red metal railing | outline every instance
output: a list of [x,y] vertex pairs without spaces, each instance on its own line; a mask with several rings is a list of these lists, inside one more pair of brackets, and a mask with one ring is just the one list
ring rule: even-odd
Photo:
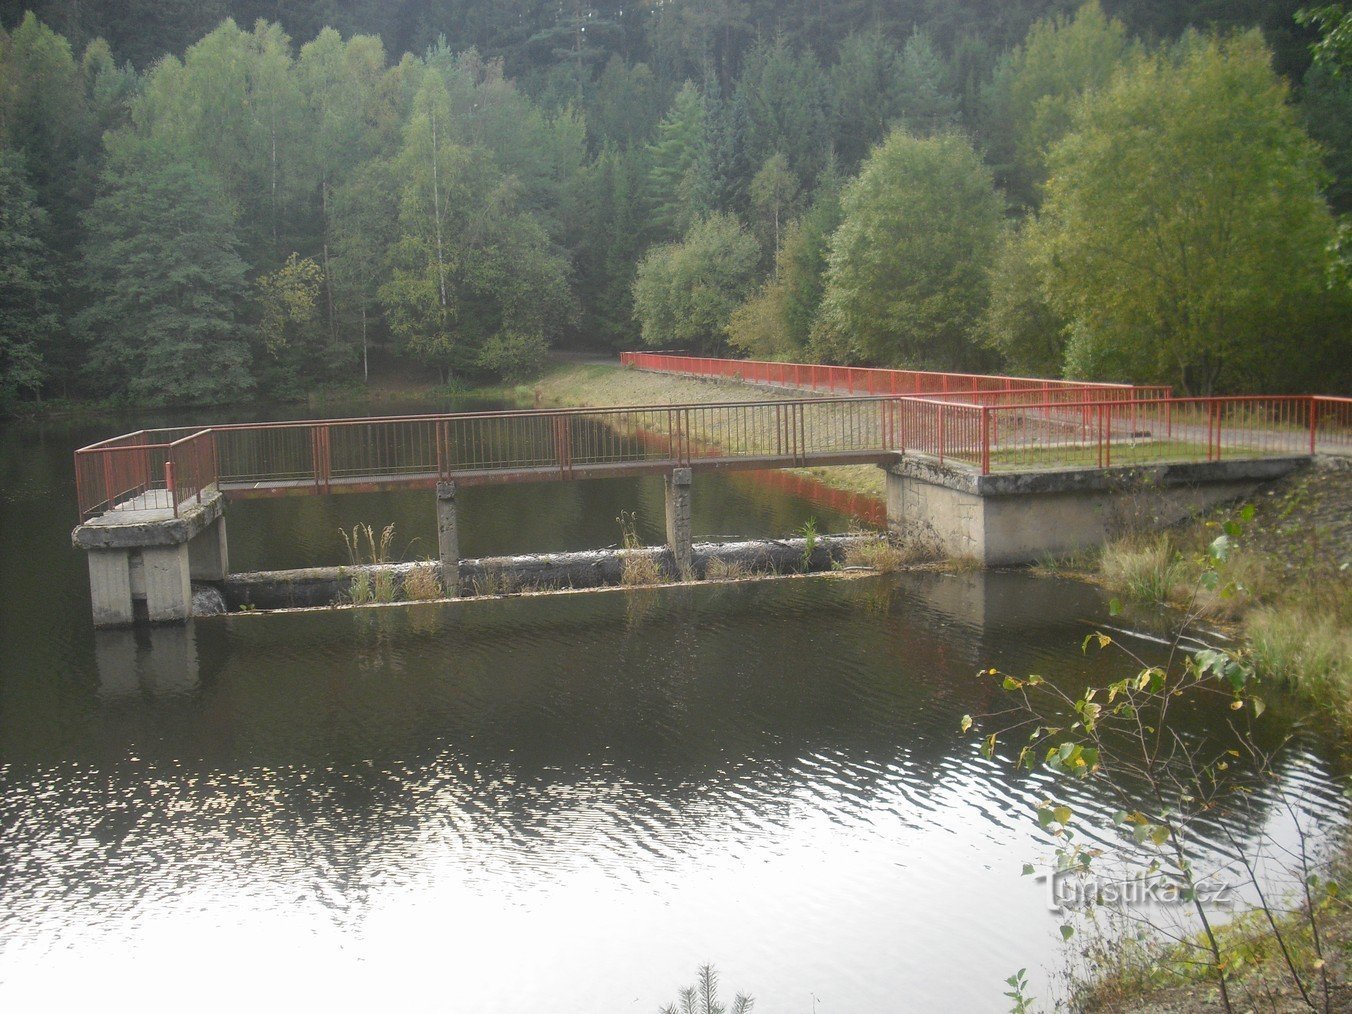
[[1318,450],[1333,453],[1350,450],[1348,412],[1325,410],[1332,421],[1322,437],[1316,427],[1317,402],[1340,400],[1298,396],[1236,396],[1212,398],[1173,398],[1120,402],[1048,403],[1041,405],[985,406],[987,437],[983,445],[982,470],[1087,467],[1311,454]]
[[1041,392],[1051,397],[1054,392],[1065,391],[1107,400],[1169,397],[1173,390],[1166,386],[1143,386],[1008,376],[823,365],[689,356],[662,352],[621,352],[620,364],[633,368],[695,377],[732,379],[748,383],[816,391],[844,392],[852,394],[909,396],[916,395],[998,395],[1016,392]]
[[1310,419],[1310,433],[1309,454],[1321,453],[1344,455],[1352,454],[1352,398],[1316,396],[1312,400]]
[[1032,391],[997,399],[867,396],[699,404],[469,413],[231,425],[207,428],[139,431],[83,448],[74,455],[79,505],[83,519],[159,490],[174,512],[213,486],[232,493],[323,492],[433,483],[449,477],[468,482],[503,482],[672,467],[716,459],[733,467],[772,467],[873,460],[901,451],[981,470],[1040,469],[1321,453],[1352,454],[1352,399],[1323,397],[1081,398],[1060,390],[1049,400],[1034,400]]

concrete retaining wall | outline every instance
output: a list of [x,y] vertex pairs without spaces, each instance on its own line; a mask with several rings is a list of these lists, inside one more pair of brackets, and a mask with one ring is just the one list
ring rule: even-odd
[[1165,527],[1217,505],[1247,496],[1258,486],[1308,464],[1308,457],[1102,469],[1068,469],[1048,472],[981,475],[923,460],[907,459],[886,469],[889,529],[905,538],[928,538],[946,555],[973,558],[985,566],[1017,565],[1098,546],[1127,531]]

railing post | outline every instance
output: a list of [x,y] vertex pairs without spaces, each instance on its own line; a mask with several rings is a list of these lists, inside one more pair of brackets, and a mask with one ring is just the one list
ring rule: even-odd
[[1309,417],[1309,452],[1312,457],[1316,454],[1317,442],[1317,419],[1318,401],[1314,396],[1310,396],[1309,401],[1308,413]]
[[979,408],[980,414],[981,471],[983,475],[990,473],[991,467],[990,426],[990,407],[984,405]]
[[110,472],[109,455],[108,451],[98,451],[102,465],[101,471],[102,471],[105,495],[104,500],[105,506],[105,510],[111,510],[114,505],[112,501],[113,494],[112,489],[113,484]]
[[945,429],[945,405],[939,404],[937,414],[937,447],[938,463],[942,466],[944,459]]
[[1223,420],[1222,415],[1223,407],[1223,403],[1219,401],[1213,401],[1216,418],[1216,451],[1215,460],[1220,461],[1223,455],[1222,440],[1222,428]]
[[166,488],[170,501],[174,518],[178,516],[178,508],[175,487],[174,468],[174,464],[172,460],[167,460],[165,464],[165,482]]

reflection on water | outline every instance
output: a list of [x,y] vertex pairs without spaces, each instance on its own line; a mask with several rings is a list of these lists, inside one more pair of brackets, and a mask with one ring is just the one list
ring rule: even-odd
[[[50,715],[29,749],[5,749],[0,835],[8,902],[0,923],[1,996],[26,1006],[40,997],[91,1001],[111,983],[167,996],[198,983],[200,954],[230,955],[233,966],[310,979],[301,1003],[439,1005],[453,979],[457,1010],[652,1010],[705,959],[776,1009],[889,1010],[901,995],[917,1008],[996,1009],[1003,974],[1055,960],[1058,918],[1046,913],[1042,887],[1019,876],[1021,864],[1046,853],[1027,816],[1046,783],[981,759],[955,720],[998,704],[998,691],[972,674],[985,662],[1077,679],[1083,665],[1103,676],[1110,658],[1080,660],[1077,641],[1103,604],[1091,588],[1009,574],[790,582],[203,621],[184,637],[97,641],[98,690],[77,708]],[[1338,807],[1323,761],[1307,750],[1290,755],[1283,775],[1317,811]],[[195,687],[165,685],[156,662],[198,658]],[[258,1001],[247,978],[217,987],[223,1003]],[[1082,793],[1076,809],[1101,816],[1106,802]]]
[[[1075,681],[1119,671],[1114,655],[1081,656],[1079,641],[1106,612],[1096,589],[1013,574],[806,580],[200,621],[184,630],[92,635],[81,559],[69,547],[69,479],[40,438],[3,434],[0,558],[5,564],[0,704],[0,1007],[61,1009],[133,996],[148,1007],[380,1009],[654,1011],[705,961],[715,961],[730,986],[756,993],[762,1011],[1001,1010],[1003,977],[1057,962],[1060,921],[1021,866],[1048,853],[1029,816],[1047,782],[982,759],[957,720],[1000,704],[999,689],[973,675],[984,664]],[[641,481],[578,484],[553,501],[537,491],[482,499],[475,514],[484,546],[551,540],[653,495]],[[752,535],[757,524],[795,526],[819,507],[768,492],[764,502],[710,480],[704,525]],[[232,546],[250,530],[260,555],[299,545],[296,560],[329,551],[305,529],[334,523],[325,501],[295,500],[296,511],[231,525]],[[1301,733],[1281,764],[1282,781],[1311,813],[1334,816],[1342,807],[1320,744]],[[1267,746],[1291,731],[1299,712],[1274,699],[1264,717]],[[1272,799],[1260,794],[1246,836],[1281,822]],[[1110,804],[1085,788],[1071,802],[1091,822]],[[1197,735],[1224,716],[1194,709],[1183,717],[1185,735]],[[410,499],[409,523],[431,510]]]
[[195,627],[191,624],[184,626],[172,626],[150,630],[143,628],[132,630],[97,630],[93,632],[95,660],[99,676],[99,691],[102,698],[109,701],[143,694],[158,695],[187,693],[199,687],[199,673]]

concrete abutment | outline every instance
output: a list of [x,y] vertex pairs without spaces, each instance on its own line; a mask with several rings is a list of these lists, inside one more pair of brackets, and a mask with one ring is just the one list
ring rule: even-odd
[[1129,530],[1163,528],[1218,505],[1244,497],[1262,483],[1281,477],[1309,462],[1307,457],[1293,457],[1096,469],[1067,469],[1028,473],[981,474],[919,458],[908,458],[884,467],[886,474],[886,509],[889,532],[903,539],[919,539],[938,546],[946,556],[972,558],[985,567],[1017,565],[1097,547]]
[[96,628],[126,627],[136,621],[142,603],[146,620],[153,623],[184,622],[192,615],[192,580],[221,582],[229,575],[228,550],[222,498],[218,492],[205,492],[198,503],[181,505],[176,514],[163,491],[150,491],[74,529],[72,543],[87,552],[93,621]]

